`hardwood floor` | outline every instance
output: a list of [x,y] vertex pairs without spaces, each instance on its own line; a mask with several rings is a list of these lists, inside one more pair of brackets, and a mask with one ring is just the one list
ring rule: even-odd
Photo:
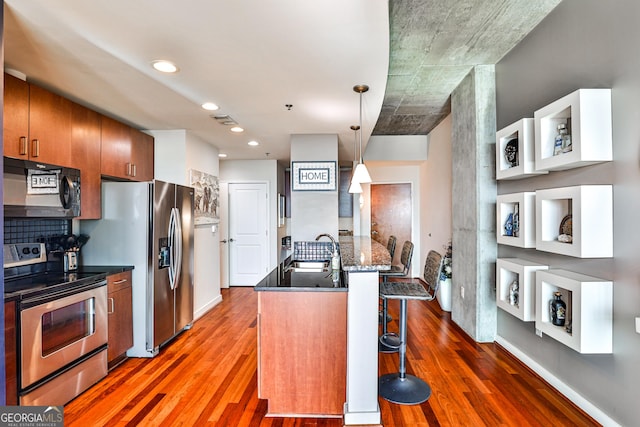
[[[223,301],[152,359],[129,359],[110,373],[108,377],[65,406],[65,426],[342,426],[341,419],[266,418],[267,401],[257,399],[256,358],[256,327],[257,295],[252,288],[223,289]],[[593,426],[597,424],[496,344],[476,344],[450,320],[450,313],[442,312],[436,302],[410,301],[408,307],[408,334],[407,371],[428,381],[434,391],[429,400],[421,405],[394,405],[380,398],[383,426],[546,426],[550,425]],[[397,371],[397,355],[380,355],[380,374]],[[389,303],[390,313],[397,319],[398,304]],[[395,319],[390,325],[390,330],[398,330]]]

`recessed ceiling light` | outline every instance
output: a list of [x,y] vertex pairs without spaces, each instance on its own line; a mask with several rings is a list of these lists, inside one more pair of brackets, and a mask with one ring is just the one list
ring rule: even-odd
[[220,158],[226,158],[227,156],[227,154],[223,153],[219,153],[218,156]]
[[209,111],[214,111],[219,109],[218,105],[215,104],[211,102],[206,102],[202,104],[202,108]]
[[233,126],[235,127],[230,128],[231,131],[237,133],[243,132],[244,130],[244,129],[238,126]]
[[249,140],[248,145],[253,146],[257,146],[260,144],[256,141],[250,141]]
[[175,73],[179,70],[177,66],[173,63],[169,61],[165,60],[157,60],[152,62],[152,66],[157,70],[164,73]]

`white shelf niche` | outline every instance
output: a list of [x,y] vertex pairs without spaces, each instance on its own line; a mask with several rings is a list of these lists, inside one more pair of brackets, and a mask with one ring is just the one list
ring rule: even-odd
[[[611,89],[580,89],[534,112],[535,132],[535,170],[540,171],[565,170],[612,160],[612,132]],[[557,126],[561,123],[565,123],[572,140],[572,150],[568,152],[554,155],[554,144],[557,133]]]
[[[535,167],[534,136],[534,118],[524,118],[500,130],[496,134],[496,180],[509,179],[519,179],[534,175],[547,174],[547,171],[536,171]],[[507,143],[515,139],[517,142],[518,149],[517,156],[517,166],[512,166],[505,156],[505,148]]]
[[[612,354],[612,328],[613,282],[602,279],[564,270],[552,270],[545,271],[541,270],[536,272],[536,314],[535,327],[543,333],[553,338],[580,353],[591,354]],[[567,313],[566,322],[571,322],[571,331],[567,331],[566,326],[556,326],[552,324],[549,306],[555,292],[561,292],[563,301],[567,304]]]
[[[548,266],[517,258],[498,258],[496,264],[496,302],[498,307],[525,322],[535,321],[535,303],[536,299],[535,292],[535,272],[541,270],[547,270]],[[514,280],[518,280],[518,305],[511,304],[510,295],[510,287]]]
[[[535,191],[536,217],[536,249],[549,252],[581,258],[607,258],[613,256],[613,222],[612,185],[582,185],[578,186],[539,190]],[[559,241],[560,227],[563,220],[567,215],[571,215],[572,242],[568,243]]]
[[[517,193],[498,195],[496,199],[496,219],[497,243],[524,248],[534,248],[536,247],[535,192],[522,192]],[[516,205],[518,206],[519,216],[519,236],[509,236],[505,234],[505,223],[509,215],[515,212]]]

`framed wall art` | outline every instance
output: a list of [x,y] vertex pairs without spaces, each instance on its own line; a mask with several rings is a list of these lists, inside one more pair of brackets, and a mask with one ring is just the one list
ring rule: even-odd
[[218,177],[192,169],[190,171],[190,184],[194,189],[194,225],[207,224],[214,224],[219,222],[219,213],[218,209],[219,205],[219,182]]
[[292,171],[291,175],[292,183],[292,191],[334,191],[337,189],[336,176],[336,161],[294,161],[292,164]]

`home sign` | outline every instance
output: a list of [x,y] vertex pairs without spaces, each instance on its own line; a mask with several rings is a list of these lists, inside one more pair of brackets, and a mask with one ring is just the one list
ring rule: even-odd
[[292,191],[336,191],[336,161],[330,161],[310,162],[307,161],[303,162],[292,162]]

